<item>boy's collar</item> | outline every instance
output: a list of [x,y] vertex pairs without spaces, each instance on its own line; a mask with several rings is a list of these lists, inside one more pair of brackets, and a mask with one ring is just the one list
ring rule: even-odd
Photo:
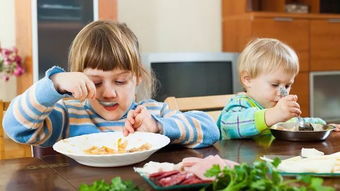
[[265,107],[264,107],[258,102],[256,100],[249,96],[245,93],[241,94],[240,95],[242,96],[246,98],[246,100],[247,98],[249,102],[257,107],[261,109],[265,109]]

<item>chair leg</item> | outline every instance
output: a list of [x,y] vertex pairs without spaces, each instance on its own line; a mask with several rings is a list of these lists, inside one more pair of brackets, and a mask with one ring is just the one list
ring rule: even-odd
[[4,140],[4,136],[3,132],[4,134],[2,127],[0,127],[0,160],[5,158],[5,151]]
[[44,157],[45,156],[52,155],[56,155],[57,153],[58,152],[54,151],[52,147],[44,147],[36,146],[32,146],[32,151],[33,157],[40,158]]

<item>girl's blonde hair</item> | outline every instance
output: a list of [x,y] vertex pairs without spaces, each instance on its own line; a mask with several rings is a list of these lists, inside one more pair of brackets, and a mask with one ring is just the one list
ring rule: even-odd
[[260,74],[264,72],[271,72],[278,69],[282,69],[287,73],[296,75],[299,71],[299,63],[298,58],[294,50],[290,47],[284,43],[276,39],[266,38],[257,38],[249,43],[239,56],[238,63],[238,71],[240,75],[245,72],[252,78],[256,77]]
[[87,68],[97,69],[107,71],[118,69],[130,71],[136,76],[137,82],[141,79],[143,79],[143,85],[141,85],[142,89],[137,88],[137,101],[146,98],[151,97],[154,91],[154,78],[151,72],[147,71],[142,65],[139,50],[139,46],[137,38],[131,30],[125,24],[107,20],[99,20],[88,24],[79,32],[71,44],[68,61],[69,68],[71,72],[82,72]]

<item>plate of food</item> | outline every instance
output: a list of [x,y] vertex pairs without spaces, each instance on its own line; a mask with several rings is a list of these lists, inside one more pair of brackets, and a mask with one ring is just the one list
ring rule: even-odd
[[280,158],[281,162],[277,168],[280,173],[284,176],[310,175],[317,176],[340,176],[340,152],[333,153],[326,156],[324,153],[313,148],[301,148],[301,154],[297,156],[275,155],[264,155],[261,159],[271,162],[275,158]]
[[215,178],[205,176],[205,172],[213,166],[213,164],[219,165],[222,169],[226,166],[233,168],[237,163],[229,160],[223,159],[218,155],[210,155],[204,158],[190,157],[183,158],[181,162],[176,164],[167,162],[159,162],[151,161],[147,163],[142,167],[134,167],[134,170],[142,176],[145,181],[148,182],[151,187],[156,190],[183,190],[188,189],[195,190],[199,190],[199,188],[206,187],[210,185]]
[[146,159],[155,152],[170,143],[170,139],[164,135],[144,132],[136,132],[126,137],[123,136],[122,132],[102,132],[100,133],[96,133],[67,138],[59,141],[52,146],[54,150],[71,158],[84,165],[98,167],[113,167],[129,165],[140,162]]
[[186,184],[178,184],[170,186],[163,186],[158,184],[155,179],[151,179],[143,175],[141,175],[142,177],[153,189],[158,190],[188,190],[186,189],[195,190],[199,190],[200,188],[210,186],[208,185],[212,183],[211,182],[201,183],[190,183],[190,182]]
[[270,129],[271,132],[274,137],[281,140],[296,141],[322,141],[327,139],[330,134],[335,128],[335,127],[331,125],[311,124],[307,130],[301,130],[301,128],[299,128],[299,124],[295,122],[283,122],[285,123],[280,123],[273,125]]

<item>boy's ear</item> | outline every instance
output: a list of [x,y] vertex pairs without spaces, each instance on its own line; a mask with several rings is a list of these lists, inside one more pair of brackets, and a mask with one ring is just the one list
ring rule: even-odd
[[244,83],[245,87],[245,88],[249,88],[250,87],[251,79],[250,74],[249,76],[248,72],[244,72],[246,71],[242,72],[241,71],[240,78],[243,85]]

